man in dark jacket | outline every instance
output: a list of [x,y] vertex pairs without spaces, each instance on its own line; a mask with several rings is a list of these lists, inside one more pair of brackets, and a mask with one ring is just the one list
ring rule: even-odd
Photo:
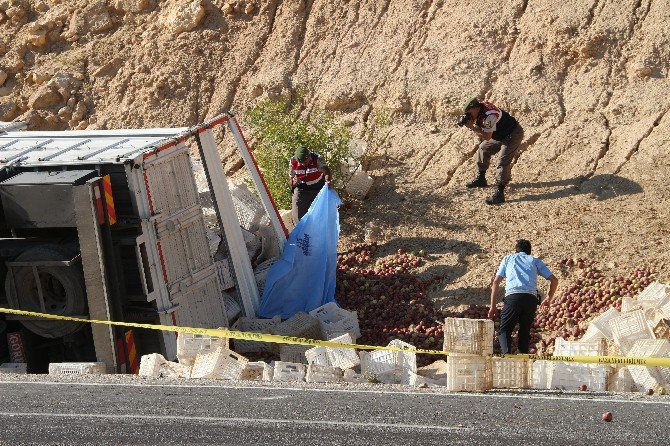
[[478,177],[466,184],[468,188],[484,187],[488,186],[485,176],[492,156],[499,152],[496,175],[496,191],[486,199],[486,203],[491,205],[505,203],[504,190],[511,178],[512,163],[524,136],[523,129],[516,119],[504,110],[495,106],[490,101],[473,98],[464,107],[464,115],[459,122],[475,133],[481,140],[477,152]]

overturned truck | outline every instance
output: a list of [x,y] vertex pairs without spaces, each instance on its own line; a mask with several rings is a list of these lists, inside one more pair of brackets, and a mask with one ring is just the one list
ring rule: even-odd
[[[217,127],[231,133],[256,187],[272,234],[264,243],[276,243],[275,251],[281,251],[287,233],[233,115],[225,114],[191,128],[44,132],[0,130],[0,307],[94,319],[213,328],[229,325],[227,306],[236,305],[246,316],[255,316],[259,294],[243,231],[221,163],[213,132]],[[158,352],[171,359],[176,356],[176,334],[169,332],[97,325],[0,314],[0,338],[6,331],[12,349],[27,353],[28,371],[45,372],[50,362],[93,361],[105,362],[108,372],[135,372],[140,355]],[[210,249],[200,196],[193,172],[192,153],[199,152],[221,240],[215,256]],[[232,286],[223,286],[221,264],[228,268],[223,273]]]

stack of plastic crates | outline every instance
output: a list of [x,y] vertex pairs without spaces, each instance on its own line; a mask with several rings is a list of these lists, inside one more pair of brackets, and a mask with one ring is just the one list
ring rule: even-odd
[[[233,325],[230,329],[237,331],[260,333],[266,333],[270,334],[275,327],[282,321],[278,315],[271,319],[257,319],[245,317],[240,317]],[[276,350],[272,343],[242,339],[233,339],[234,350],[240,353],[255,352],[275,352]]]
[[357,314],[353,312],[343,309],[333,302],[328,303],[309,312],[310,315],[320,320],[323,339],[331,339],[349,332],[354,340],[359,338],[361,334],[359,326]]
[[264,289],[267,276],[269,270],[274,264],[279,259],[273,258],[264,261],[257,265],[254,270],[254,275],[258,290],[260,295],[262,296]]
[[241,227],[252,232],[256,231],[261,224],[266,224],[269,220],[260,200],[244,183],[232,185],[231,190],[233,201],[238,218]]

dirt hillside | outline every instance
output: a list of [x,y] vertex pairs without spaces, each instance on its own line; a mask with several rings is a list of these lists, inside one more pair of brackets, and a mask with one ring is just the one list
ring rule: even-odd
[[[34,129],[145,127],[189,125],[225,110],[241,111],[259,99],[306,89],[307,105],[339,112],[356,137],[365,140],[378,116],[391,115],[385,146],[370,156],[367,168],[377,179],[368,199],[342,213],[344,245],[362,240],[366,223],[373,221],[381,228],[385,251],[423,248],[433,257],[426,272],[446,276],[437,297],[447,304],[486,301],[488,283],[498,262],[520,236],[533,240],[536,253],[550,262],[562,257],[590,257],[614,273],[653,262],[663,278],[670,277],[670,252],[667,241],[670,228],[670,100],[670,27],[670,0],[598,0],[554,2],[508,0],[492,3],[429,0],[311,1],[133,0],[0,0],[0,120],[23,119]],[[513,172],[513,182],[506,205],[492,208],[482,202],[488,191],[466,191],[462,185],[474,174],[475,138],[453,124],[465,100],[478,93],[515,114],[525,128],[526,139]],[[231,147],[226,147],[226,167],[232,172],[237,162]]]

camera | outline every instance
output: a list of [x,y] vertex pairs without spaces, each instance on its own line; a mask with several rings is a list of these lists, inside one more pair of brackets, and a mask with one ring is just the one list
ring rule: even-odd
[[460,128],[461,127],[467,124],[472,118],[470,114],[464,114],[458,119],[457,124]]

